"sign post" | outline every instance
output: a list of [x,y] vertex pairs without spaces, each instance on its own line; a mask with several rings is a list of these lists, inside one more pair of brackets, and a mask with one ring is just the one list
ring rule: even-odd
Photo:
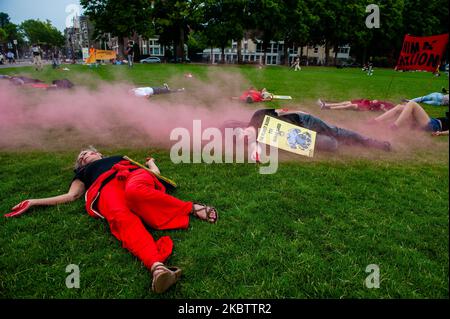
[[15,46],[16,52],[16,59],[19,59],[18,50],[17,46],[18,42],[15,38],[13,41],[13,42]]

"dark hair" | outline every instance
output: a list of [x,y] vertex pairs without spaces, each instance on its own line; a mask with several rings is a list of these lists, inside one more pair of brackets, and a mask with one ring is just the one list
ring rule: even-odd
[[251,96],[247,96],[246,101],[246,103],[250,103],[248,104],[253,103],[253,98]]
[[248,126],[251,126],[257,129],[260,127],[265,116],[268,115],[274,117],[278,117],[278,116],[274,109],[260,109],[253,114]]
[[72,82],[67,79],[63,79],[59,80],[53,80],[52,83],[53,84],[57,86],[59,88],[71,88],[75,85]]

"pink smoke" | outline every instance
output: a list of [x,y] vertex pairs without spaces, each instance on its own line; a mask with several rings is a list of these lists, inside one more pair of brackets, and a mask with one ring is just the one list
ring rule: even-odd
[[[71,90],[49,91],[37,89],[13,86],[6,82],[0,82],[0,148],[19,148],[27,147],[41,149],[50,149],[61,146],[79,148],[80,144],[99,144],[107,146],[136,145],[145,147],[154,146],[164,147],[173,143],[168,139],[173,128],[182,127],[192,131],[192,120],[201,120],[203,129],[210,127],[221,127],[226,120],[249,120],[252,110],[231,100],[220,86],[197,84],[192,85],[190,91],[154,96],[149,99],[136,97],[127,92],[132,86],[124,84],[104,84],[94,91],[81,87]],[[23,94],[30,90],[30,94]]]
[[[0,149],[36,149],[49,150],[62,148],[78,150],[82,147],[91,144],[103,147],[159,147],[168,148],[175,143],[169,139],[171,131],[175,128],[182,127],[192,131],[193,120],[202,120],[202,130],[211,127],[221,128],[227,120],[248,121],[256,108],[268,107],[262,103],[255,105],[246,105],[230,99],[249,87],[249,83],[236,74],[212,73],[206,83],[196,77],[187,79],[182,77],[171,79],[170,83],[173,88],[186,87],[186,92],[154,96],[149,99],[131,96],[128,92],[133,86],[129,84],[103,84],[94,90],[78,86],[71,90],[52,91],[12,86],[6,81],[0,81]],[[395,153],[408,156],[419,149],[440,148],[447,147],[426,133],[407,129],[394,132],[389,130],[386,126],[367,126],[365,121],[380,114],[375,112],[366,112],[321,110],[311,102],[301,106],[294,100],[280,106],[292,109],[300,109],[310,113],[332,124],[355,131],[380,140],[386,140],[391,142]],[[371,156],[381,153],[350,147],[338,152],[356,156]],[[333,156],[327,152],[326,157]]]

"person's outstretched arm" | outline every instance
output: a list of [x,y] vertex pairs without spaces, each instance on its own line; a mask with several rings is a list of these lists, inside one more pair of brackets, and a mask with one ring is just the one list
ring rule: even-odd
[[432,135],[435,136],[449,135],[449,130],[445,130],[447,131],[441,131],[433,132]]
[[51,206],[65,203],[74,201],[79,198],[84,194],[85,190],[84,183],[77,179],[73,181],[70,187],[68,193],[52,197],[36,199],[28,199],[21,202],[12,208],[11,212],[3,216],[7,217],[14,217],[18,216],[22,214],[30,208],[34,206]]

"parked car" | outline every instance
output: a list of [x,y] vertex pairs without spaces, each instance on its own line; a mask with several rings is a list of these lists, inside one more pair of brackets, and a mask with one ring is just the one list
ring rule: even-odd
[[183,59],[179,57],[176,58],[176,61],[174,57],[173,57],[168,61],[171,63],[189,63],[192,61],[187,57],[183,58]]
[[161,63],[161,59],[157,57],[148,57],[144,59],[139,60],[141,61],[139,62],[145,64],[150,63]]
[[348,60],[344,60],[338,61],[338,63],[336,65],[337,68],[348,68],[357,67],[361,67],[361,65],[355,61],[350,59]]

